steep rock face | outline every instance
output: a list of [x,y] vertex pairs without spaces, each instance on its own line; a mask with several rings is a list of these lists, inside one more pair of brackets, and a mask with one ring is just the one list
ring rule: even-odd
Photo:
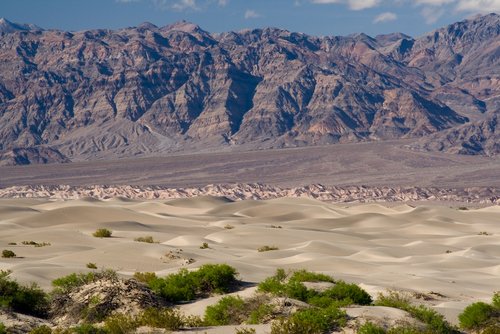
[[[186,21],[160,28],[148,23],[132,28],[117,30],[95,30],[78,32],[46,31],[36,27],[1,21],[0,29],[0,151],[47,146],[57,150],[72,160],[119,157],[187,150],[220,149],[244,144],[246,148],[295,146],[355,141],[418,137],[457,127],[471,120],[480,122],[499,107],[500,68],[498,64],[500,21],[498,14],[491,14],[451,25],[418,39],[401,34],[394,34],[372,37],[362,34],[345,37],[316,37],[269,28],[213,35]],[[484,153],[482,146],[462,153]],[[489,154],[499,153],[493,144]]]
[[66,163],[71,161],[68,158],[55,149],[41,146],[36,147],[26,148],[16,148],[12,149],[0,154],[0,166],[5,165],[24,165],[44,163]]

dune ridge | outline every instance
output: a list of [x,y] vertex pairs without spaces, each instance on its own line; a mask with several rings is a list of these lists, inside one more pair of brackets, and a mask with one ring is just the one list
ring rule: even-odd
[[281,198],[310,198],[327,202],[363,203],[374,202],[407,202],[430,201],[441,201],[482,204],[500,204],[500,194],[497,187],[442,188],[422,187],[384,187],[362,186],[328,186],[317,184],[298,187],[282,187],[256,183],[249,184],[211,184],[203,187],[173,188],[160,186],[102,185],[78,186],[60,185],[16,186],[0,188],[0,198],[40,198],[63,199],[107,199],[111,198],[134,199],[177,199],[205,196],[212,196],[225,197],[232,200],[245,200],[250,199],[257,200]]

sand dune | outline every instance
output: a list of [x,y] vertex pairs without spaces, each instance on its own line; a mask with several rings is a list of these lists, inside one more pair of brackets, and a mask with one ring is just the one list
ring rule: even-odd
[[[305,198],[285,198],[263,201],[250,200],[234,202],[226,198],[206,197],[150,201],[128,200],[118,198],[103,200],[88,198],[67,201],[42,199],[0,200],[0,249],[12,249],[19,257],[11,259],[0,259],[0,269],[11,269],[14,277],[25,282],[34,281],[49,289],[51,280],[72,272],[87,271],[86,265],[91,262],[102,268],[112,268],[127,276],[137,271],[154,271],[161,275],[176,271],[181,267],[196,268],[205,263],[226,263],[237,268],[242,279],[249,282],[257,282],[273,274],[276,268],[307,269],[326,273],[338,278],[359,283],[372,293],[390,288],[426,293],[433,291],[446,296],[430,303],[454,322],[464,306],[476,300],[489,300],[494,291],[500,289],[500,206],[493,206],[479,209],[461,210],[436,205],[413,207],[408,205],[386,206],[372,204],[347,207]],[[98,228],[107,228],[113,231],[113,237],[100,239],[91,235]],[[22,241],[30,241],[51,243],[43,247],[23,245]],[[153,236],[155,243],[135,242],[136,237]],[[273,246],[278,250],[259,252],[258,247]],[[204,242],[209,248],[201,248]]]

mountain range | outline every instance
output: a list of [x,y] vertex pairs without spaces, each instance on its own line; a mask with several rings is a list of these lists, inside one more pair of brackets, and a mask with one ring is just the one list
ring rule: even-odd
[[458,22],[416,38],[397,33],[372,37],[364,34],[316,37],[275,28],[258,29],[214,34],[184,20],[161,28],[149,23],[118,30],[101,29],[75,32],[43,29],[34,25],[13,23],[0,18],[0,164],[22,164],[104,159],[186,152],[265,149],[355,142],[405,139],[407,149],[493,156],[500,152],[500,131],[497,123],[500,109],[500,15],[488,14]]

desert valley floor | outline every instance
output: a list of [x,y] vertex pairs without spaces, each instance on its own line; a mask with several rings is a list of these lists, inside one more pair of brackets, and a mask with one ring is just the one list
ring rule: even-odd
[[[454,207],[436,205],[415,207],[405,204],[388,206],[373,204],[349,206],[331,204],[304,198],[286,198],[263,201],[246,200],[233,202],[223,198],[200,197],[196,198],[155,201],[82,199],[69,201],[41,199],[0,199],[0,247],[12,249],[19,258],[0,260],[0,269],[11,269],[15,278],[23,282],[34,281],[49,289],[51,279],[74,272],[87,271],[86,264],[92,262],[101,268],[111,268],[127,276],[139,271],[154,271],[159,275],[171,273],[183,267],[194,268],[206,263],[226,263],[235,267],[245,282],[258,282],[274,273],[276,268],[312,270],[329,274],[336,278],[358,283],[374,296],[387,289],[399,289],[433,296],[428,302],[455,324],[462,309],[473,301],[490,299],[495,290],[499,290],[498,279],[500,272],[500,243],[499,206],[465,210]],[[113,230],[112,238],[96,238],[91,235],[98,227]],[[184,306],[184,312],[196,314],[202,312],[203,306],[196,303]],[[22,245],[23,240],[51,244],[44,247]],[[135,242],[134,238],[152,236],[156,243]],[[258,247],[275,246],[276,250],[259,252]],[[204,242],[209,248],[201,249]]]

